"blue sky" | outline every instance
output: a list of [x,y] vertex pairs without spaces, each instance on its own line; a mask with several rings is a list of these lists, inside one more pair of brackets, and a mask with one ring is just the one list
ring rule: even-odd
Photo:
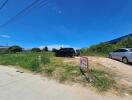
[[[34,8],[29,10],[20,16],[19,16],[14,20],[10,23],[5,26],[1,27],[0,28],[0,45],[20,45],[23,47],[27,48],[38,47],[42,47],[47,45],[50,47],[56,47],[62,45],[67,47],[71,46],[72,47],[79,48],[88,47],[91,45],[102,42],[110,40],[130,33],[132,32],[132,0],[50,0],[47,5],[43,7],[42,5],[37,4]],[[11,18],[19,12],[24,8],[33,2],[35,0],[9,0],[7,4],[5,5],[3,9],[0,10],[0,26]]]

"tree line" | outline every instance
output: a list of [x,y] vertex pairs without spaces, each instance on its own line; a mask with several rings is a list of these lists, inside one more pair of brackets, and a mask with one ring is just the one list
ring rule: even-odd
[[48,52],[49,50],[47,46],[46,45],[43,49],[37,48],[33,48],[29,50],[25,50],[25,49],[18,45],[14,45],[7,48],[8,49],[2,50],[4,51],[0,53],[11,53],[22,52],[26,51],[24,52],[43,52],[41,51]]

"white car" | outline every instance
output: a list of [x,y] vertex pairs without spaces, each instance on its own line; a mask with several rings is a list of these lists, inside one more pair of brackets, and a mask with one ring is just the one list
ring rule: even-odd
[[119,49],[110,53],[109,56],[109,58],[119,60],[126,64],[130,62],[132,62],[132,48],[123,48]]

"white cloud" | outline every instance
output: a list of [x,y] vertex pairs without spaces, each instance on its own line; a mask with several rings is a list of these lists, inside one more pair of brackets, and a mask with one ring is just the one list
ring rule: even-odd
[[[69,45],[60,45],[57,44],[53,45],[47,45],[48,49],[51,50],[54,48],[56,49],[60,49],[61,47],[65,48],[72,47]],[[46,46],[41,46],[38,48],[42,49]]]
[[5,34],[1,34],[3,35],[0,35],[0,37],[5,38],[11,38],[11,36]]

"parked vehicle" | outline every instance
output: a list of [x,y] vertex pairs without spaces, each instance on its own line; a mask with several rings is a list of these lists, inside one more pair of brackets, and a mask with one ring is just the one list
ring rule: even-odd
[[61,48],[61,49],[56,51],[55,54],[56,56],[61,57],[72,57],[76,55],[75,50],[72,48]]
[[119,60],[126,64],[130,62],[132,62],[132,48],[123,48],[119,49],[110,53],[109,56],[109,58]]
[[80,50],[75,50],[75,56],[79,56],[80,54]]

